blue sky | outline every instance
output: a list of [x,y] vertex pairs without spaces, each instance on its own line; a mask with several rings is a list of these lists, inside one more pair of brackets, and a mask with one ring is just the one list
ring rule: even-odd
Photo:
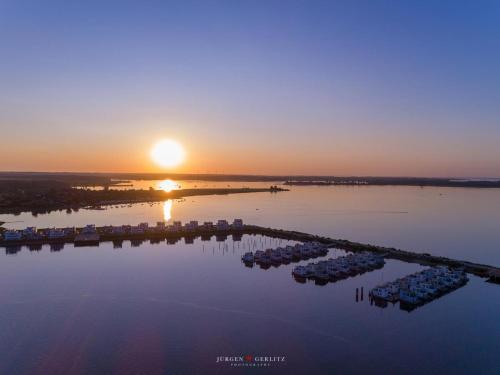
[[[12,142],[0,152],[2,170],[28,170],[143,171],[156,170],[148,159],[147,151],[156,138],[171,137],[182,141],[190,158],[180,171],[198,172],[463,176],[500,176],[500,30],[500,3],[495,1],[225,1],[0,1],[0,129]],[[78,144],[86,136],[85,146]],[[61,153],[71,156],[61,160]]]

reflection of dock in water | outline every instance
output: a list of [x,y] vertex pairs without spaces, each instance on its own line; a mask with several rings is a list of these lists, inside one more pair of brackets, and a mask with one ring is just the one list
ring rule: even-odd
[[32,244],[28,246],[29,250],[32,251],[41,251],[42,249],[42,244]]
[[131,241],[130,239],[131,246],[134,247],[140,247],[144,241],[143,239],[132,239]]
[[52,243],[54,244],[50,244],[50,251],[52,252],[56,252],[60,251],[64,249],[64,243]]
[[5,251],[6,254],[9,255],[14,255],[21,251],[22,246],[18,245],[14,245],[12,246],[6,246]]

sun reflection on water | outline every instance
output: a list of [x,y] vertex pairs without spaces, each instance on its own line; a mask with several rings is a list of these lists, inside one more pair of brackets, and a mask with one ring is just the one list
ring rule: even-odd
[[168,200],[163,203],[163,213],[164,221],[167,222],[172,218],[171,214],[172,206],[172,200]]
[[166,192],[170,192],[174,190],[180,189],[180,185],[174,181],[172,180],[169,179],[161,181],[158,185],[158,188]]

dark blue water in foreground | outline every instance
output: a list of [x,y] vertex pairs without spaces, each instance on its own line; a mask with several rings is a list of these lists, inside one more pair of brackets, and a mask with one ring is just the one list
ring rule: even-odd
[[[382,269],[323,286],[297,283],[291,276],[292,264],[266,270],[245,267],[240,260],[241,254],[251,248],[279,244],[263,237],[245,236],[241,242],[202,242],[198,239],[190,246],[181,241],[174,245],[145,243],[133,248],[127,240],[120,249],[114,249],[112,243],[103,243],[99,247],[77,248],[67,244],[61,251],[53,252],[46,246],[40,251],[29,251],[26,247],[15,254],[0,256],[0,374],[172,374],[245,373],[335,374],[364,373],[389,374],[401,373],[420,374],[500,374],[499,350],[500,336],[500,288],[473,276],[466,286],[409,313],[392,304],[384,309],[370,304],[367,291],[375,285],[421,269],[418,265],[389,260]],[[268,368],[231,367],[228,363],[215,363],[218,356],[285,356],[285,363],[274,363]],[[356,288],[362,287],[365,295],[356,299]],[[330,256],[344,255],[343,251],[331,250]]]

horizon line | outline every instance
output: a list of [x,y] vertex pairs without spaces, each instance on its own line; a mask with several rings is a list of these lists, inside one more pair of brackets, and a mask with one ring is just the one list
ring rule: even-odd
[[232,177],[245,177],[276,178],[280,179],[294,177],[307,178],[391,178],[412,179],[416,178],[429,179],[445,179],[449,180],[456,179],[469,179],[473,180],[484,179],[500,179],[500,177],[483,176],[481,177],[457,176],[442,176],[436,177],[412,175],[391,176],[389,175],[344,175],[324,174],[320,175],[310,174],[259,174],[237,173],[191,173],[169,172],[111,172],[57,171],[0,171],[0,175],[9,174],[13,174],[62,175],[120,175],[136,175],[181,176],[197,176]]

